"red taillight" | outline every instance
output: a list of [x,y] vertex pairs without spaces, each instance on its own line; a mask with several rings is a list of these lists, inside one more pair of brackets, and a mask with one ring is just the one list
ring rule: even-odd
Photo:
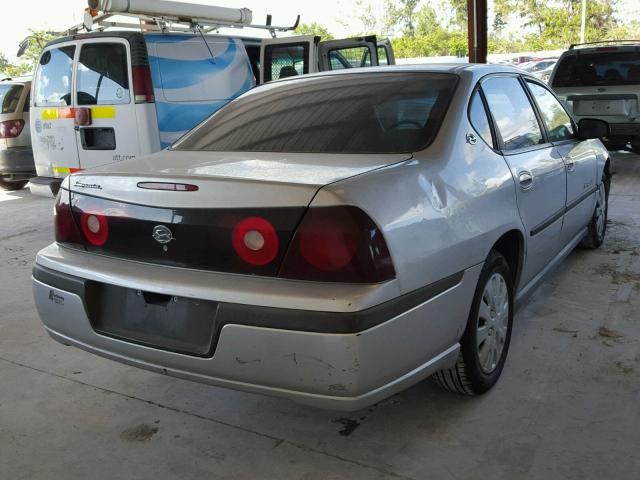
[[83,242],[82,238],[73,217],[69,201],[69,191],[60,188],[55,206],[54,214],[55,236],[55,240],[59,243],[74,244],[82,246]]
[[396,276],[386,243],[380,231],[370,218],[360,209],[348,206],[342,207],[329,207],[309,208],[295,234],[279,273],[280,277],[305,280],[334,282],[375,283],[391,279]]
[[107,218],[101,214],[84,211],[81,215],[81,226],[84,236],[91,245],[96,246],[101,246],[105,244],[108,238],[109,228]]
[[134,97],[135,103],[152,103],[155,101],[154,97],[154,93],[150,70],[148,66],[132,66],[132,73]]
[[19,136],[23,129],[25,124],[24,120],[19,119],[17,120],[11,120],[0,122],[0,138],[15,138]]
[[259,217],[249,217],[239,222],[234,228],[232,232],[232,244],[235,251],[242,260],[250,264],[259,266],[266,265],[273,261],[277,255],[279,247],[279,241],[277,233],[271,223],[263,218]]

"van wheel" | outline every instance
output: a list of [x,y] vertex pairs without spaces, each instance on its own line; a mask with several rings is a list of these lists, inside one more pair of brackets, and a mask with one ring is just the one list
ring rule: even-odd
[[437,383],[447,390],[464,395],[476,395],[484,393],[493,387],[501,375],[509,348],[513,319],[513,285],[511,273],[505,258],[499,253],[492,250],[489,255],[482,270],[476,289],[466,328],[461,340],[461,349],[456,363],[452,368],[438,372],[434,376]]
[[14,191],[21,190],[28,182],[28,180],[12,181],[8,181],[1,178],[0,179],[0,188],[1,188],[8,191]]
[[637,154],[640,154],[640,138],[634,138],[630,143],[630,147],[631,151]]
[[592,218],[588,226],[588,230],[587,234],[580,244],[581,247],[589,249],[595,249],[601,246],[605,238],[608,215],[608,200],[610,184],[610,179],[606,174],[598,188],[596,204]]

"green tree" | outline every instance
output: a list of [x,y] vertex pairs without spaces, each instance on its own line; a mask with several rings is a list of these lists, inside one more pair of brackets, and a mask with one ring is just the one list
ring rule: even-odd
[[9,75],[15,76],[27,74],[33,71],[43,48],[47,42],[56,38],[56,35],[44,31],[30,30],[30,37],[29,44],[27,48],[16,65],[8,63],[6,70]]
[[421,0],[386,0],[385,8],[387,12],[386,21],[389,30],[393,30],[395,26],[400,26],[401,30],[404,35],[413,36],[415,35],[415,23],[414,25],[415,10]]
[[301,24],[295,29],[295,33],[299,35],[313,35],[320,36],[324,40],[331,40],[335,38],[329,31],[326,27],[316,22],[308,24]]
[[11,65],[4,54],[0,53],[0,74],[5,74],[9,71],[8,70]]

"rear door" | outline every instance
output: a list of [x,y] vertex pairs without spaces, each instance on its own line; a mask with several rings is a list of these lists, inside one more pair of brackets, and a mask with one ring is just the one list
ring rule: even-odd
[[76,69],[74,104],[78,121],[75,126],[75,135],[80,161],[80,168],[85,169],[132,158],[140,154],[137,130],[136,110],[131,86],[130,49],[129,44],[125,39],[115,38],[104,38],[100,39],[89,39],[80,41]]
[[529,283],[556,255],[564,245],[561,238],[562,224],[566,198],[566,176],[565,167],[561,154],[548,140],[525,89],[517,75],[500,75],[486,78],[481,83],[496,129],[499,147],[514,177],[518,207],[526,232],[527,238],[526,260],[522,275],[523,285]]
[[68,42],[53,45],[44,50],[40,57],[36,70],[33,87],[33,106],[30,113],[32,144],[37,174],[44,177],[63,177],[70,173],[79,169],[79,161],[74,128],[73,91],[73,71],[74,59],[78,51],[77,42]]
[[317,47],[321,37],[310,35],[305,36],[285,37],[262,40],[260,52],[260,82],[261,84],[269,81],[316,72],[318,70]]
[[395,58],[393,49],[391,43],[389,39],[384,39],[377,42],[377,46],[378,62],[379,66],[395,65]]
[[375,66],[378,66],[378,47],[375,36],[367,36],[365,37],[360,37],[320,42],[318,49],[319,63],[319,70],[322,71]]

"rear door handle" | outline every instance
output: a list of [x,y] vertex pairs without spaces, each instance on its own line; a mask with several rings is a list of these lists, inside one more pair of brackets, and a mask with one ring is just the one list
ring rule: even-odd
[[530,189],[533,185],[533,176],[531,172],[527,171],[523,171],[519,173],[519,181],[521,189],[526,190]]

